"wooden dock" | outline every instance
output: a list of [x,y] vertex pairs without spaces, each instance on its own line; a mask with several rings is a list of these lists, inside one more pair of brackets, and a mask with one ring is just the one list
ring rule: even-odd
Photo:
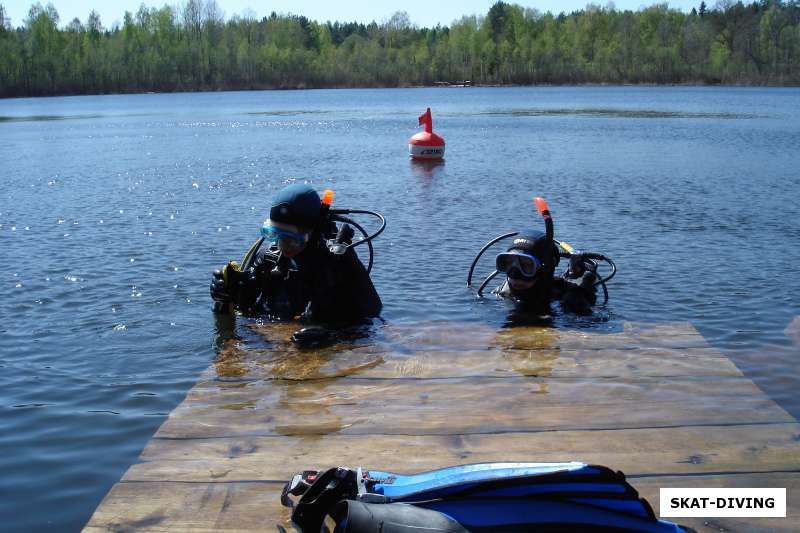
[[687,323],[647,326],[627,324],[622,332],[609,334],[539,328],[492,329],[478,324],[441,324],[385,326],[376,340],[302,353],[286,341],[291,331],[282,325],[261,329],[271,349],[244,351],[231,343],[163,424],[135,463],[110,491],[87,524],[85,531],[275,531],[274,524],[288,524],[288,514],[279,504],[280,489],[292,475],[302,470],[343,465],[410,473],[458,464],[491,461],[584,461],[621,470],[658,513],[659,487],[787,487],[787,518],[751,518],[674,519],[699,531],[800,531],[800,425]]

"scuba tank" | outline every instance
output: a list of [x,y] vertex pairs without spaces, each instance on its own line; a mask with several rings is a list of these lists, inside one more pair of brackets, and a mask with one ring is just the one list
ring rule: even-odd
[[[566,307],[584,313],[596,300],[595,291],[598,286],[603,287],[604,303],[608,302],[608,292],[606,283],[613,278],[617,270],[615,263],[602,253],[578,251],[572,248],[568,243],[554,239],[553,219],[546,201],[540,197],[536,197],[533,201],[544,222],[545,228],[544,234],[535,230],[527,232],[517,231],[503,234],[491,240],[483,246],[471,263],[467,278],[467,287],[472,287],[472,279],[477,263],[485,252],[495,244],[508,239],[515,238],[507,253],[512,253],[518,245],[534,251],[540,258],[530,257],[540,262],[537,274],[529,277],[539,283],[539,287],[531,291],[539,300],[548,302],[553,297],[562,299]],[[485,287],[502,271],[498,267],[483,280],[477,291],[478,296],[482,298]],[[554,271],[561,258],[569,259],[569,266],[561,275],[555,276]],[[605,262],[610,268],[610,273],[604,276],[599,274],[599,262]],[[528,256],[528,254],[517,252],[516,255]],[[505,254],[498,254],[498,260]]]
[[560,463],[490,463],[456,466],[412,475],[339,467],[321,471],[306,471],[295,476],[283,489],[280,503],[292,509],[292,524],[303,533],[320,533],[327,516],[336,523],[334,533],[452,533],[506,531],[628,531],[676,533],[688,530],[669,522],[658,520],[650,506],[626,480],[624,474],[604,467],[576,462]]

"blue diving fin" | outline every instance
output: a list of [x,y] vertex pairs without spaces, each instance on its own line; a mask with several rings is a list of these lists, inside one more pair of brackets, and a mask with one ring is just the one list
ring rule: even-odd
[[[623,474],[604,467],[575,462],[557,463],[508,463],[462,465],[411,475],[371,470],[335,468],[319,473],[305,472],[294,479],[284,490],[283,504],[292,505],[289,494],[301,496],[292,513],[292,521],[303,531],[318,533],[326,516],[331,516],[338,525],[336,531],[345,532],[391,531],[399,533],[406,531],[426,532],[541,531],[574,530],[611,531],[678,532],[687,530],[669,522],[658,520],[650,506],[626,480]],[[377,529],[370,528],[374,521]]]

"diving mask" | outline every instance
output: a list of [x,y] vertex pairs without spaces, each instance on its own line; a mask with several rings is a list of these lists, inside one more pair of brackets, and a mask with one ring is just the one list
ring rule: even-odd
[[309,233],[294,231],[288,229],[268,219],[264,223],[261,229],[261,234],[265,239],[276,242],[281,250],[288,252],[302,249],[308,242],[310,235]]
[[534,278],[541,265],[541,261],[534,256],[517,250],[513,250],[508,252],[498,254],[496,257],[496,271],[505,273],[510,277]]

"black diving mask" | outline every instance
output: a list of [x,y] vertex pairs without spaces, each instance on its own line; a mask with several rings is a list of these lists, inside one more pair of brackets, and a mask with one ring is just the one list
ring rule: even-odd
[[508,252],[501,253],[496,256],[496,271],[504,273],[513,278],[531,279],[535,277],[537,272],[542,264],[538,258],[530,254],[517,250],[512,250]]

